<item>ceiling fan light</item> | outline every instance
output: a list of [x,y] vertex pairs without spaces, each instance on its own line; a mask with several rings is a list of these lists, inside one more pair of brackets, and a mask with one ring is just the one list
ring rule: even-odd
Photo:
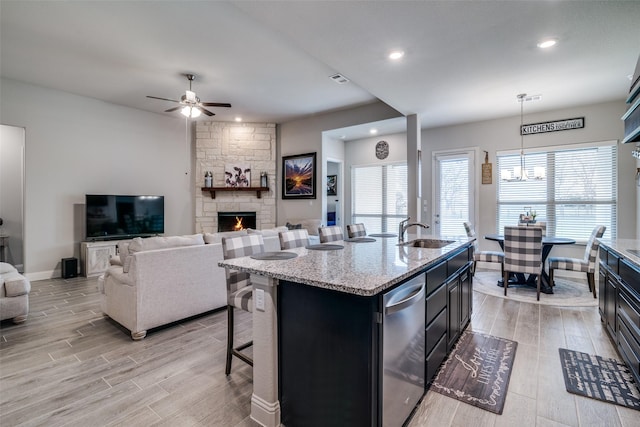
[[196,118],[200,116],[201,114],[201,113],[200,109],[196,107],[192,107],[191,110],[191,116],[192,118]]
[[186,106],[181,109],[181,114],[185,116],[186,117],[190,117],[191,115],[191,107],[187,106]]
[[195,92],[191,91],[192,90],[187,90],[186,93],[186,98],[187,102],[197,102],[196,96]]

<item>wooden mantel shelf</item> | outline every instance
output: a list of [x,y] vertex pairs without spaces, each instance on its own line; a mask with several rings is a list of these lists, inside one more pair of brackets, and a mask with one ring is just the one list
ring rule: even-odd
[[265,191],[269,191],[269,187],[201,187],[201,190],[210,192],[212,199],[215,199],[216,191],[255,191],[257,198],[261,198],[261,192]]

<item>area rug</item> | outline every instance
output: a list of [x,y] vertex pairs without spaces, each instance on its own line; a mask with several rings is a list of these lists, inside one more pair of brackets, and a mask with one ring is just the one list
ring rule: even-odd
[[631,371],[623,364],[617,360],[566,349],[559,348],[559,351],[566,389],[571,393],[611,403],[640,411],[640,390],[633,378]]
[[577,307],[598,306],[598,301],[589,290],[586,280],[586,275],[583,281],[579,279],[571,280],[560,278],[555,278],[556,285],[553,289],[555,294],[547,294],[541,293],[540,297],[540,301],[536,301],[536,289],[532,287],[520,286],[509,287],[506,298],[504,295],[504,289],[496,285],[501,276],[500,271],[476,271],[473,281],[473,288],[478,292],[496,297],[509,299],[521,302],[554,306],[566,306]]
[[431,390],[469,404],[498,414],[502,414],[513,364],[517,347],[517,342],[493,336],[475,332],[464,332],[452,351],[440,368],[430,386]]

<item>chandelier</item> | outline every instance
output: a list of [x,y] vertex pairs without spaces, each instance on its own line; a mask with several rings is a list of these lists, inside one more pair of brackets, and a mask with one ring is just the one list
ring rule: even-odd
[[[524,120],[523,109],[526,93],[516,95],[519,103],[520,101],[520,133],[521,137],[520,146],[520,165],[513,168],[513,171],[506,169],[501,169],[501,179],[504,181],[526,181],[530,179],[526,169],[526,163],[524,149],[524,134],[523,130]],[[545,178],[545,171],[544,167],[534,167],[533,170],[534,179],[540,180]]]

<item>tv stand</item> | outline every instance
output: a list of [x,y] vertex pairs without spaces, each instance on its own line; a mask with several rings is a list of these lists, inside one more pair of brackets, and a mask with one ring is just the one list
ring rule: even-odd
[[96,240],[94,241],[87,241],[81,242],[80,254],[80,258],[82,273],[85,277],[93,277],[98,276],[107,270],[110,264],[110,258],[117,255],[117,244],[123,240]]

